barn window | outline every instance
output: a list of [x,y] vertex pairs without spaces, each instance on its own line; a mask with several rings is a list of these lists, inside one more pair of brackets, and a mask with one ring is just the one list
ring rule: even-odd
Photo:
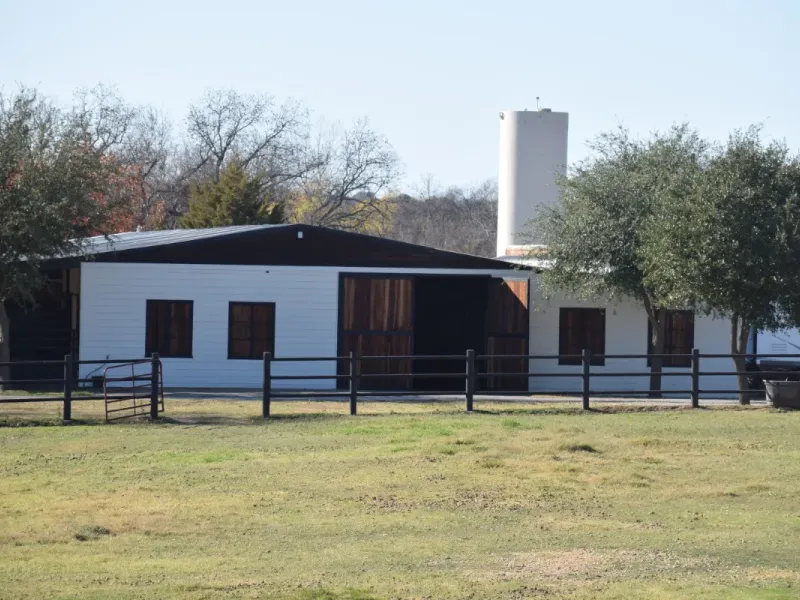
[[605,359],[601,356],[595,356],[605,354],[605,310],[592,308],[561,308],[559,326],[559,365],[581,365],[580,355],[584,349],[589,349],[592,355],[590,364],[601,366],[605,364]]
[[229,305],[229,332],[228,359],[262,359],[265,352],[274,353],[275,325],[275,303],[254,303],[232,302]]
[[146,345],[145,352],[147,356],[157,352],[161,357],[182,358],[192,358],[193,318],[193,301],[165,300],[146,300]]
[[[664,354],[676,356],[667,356],[663,358],[662,365],[666,367],[691,367],[690,355],[694,346],[694,313],[690,310],[666,310],[665,315],[665,325]],[[652,323],[648,320],[647,355],[653,354],[652,336],[653,332]],[[648,355],[648,367],[652,363]]]

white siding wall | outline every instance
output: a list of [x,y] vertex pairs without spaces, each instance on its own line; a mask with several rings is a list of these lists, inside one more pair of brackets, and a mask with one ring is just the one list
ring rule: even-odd
[[[525,278],[526,274],[503,271],[484,271],[315,267],[84,263],[81,276],[80,356],[82,360],[144,358],[145,344],[145,307],[147,299],[194,300],[193,359],[164,358],[164,384],[169,387],[207,387],[256,388],[261,386],[261,361],[227,360],[229,301],[276,302],[276,354],[280,356],[334,356],[337,351],[339,272],[481,274],[512,278]],[[646,352],[647,320],[644,311],[632,302],[606,308],[606,354],[642,354]],[[563,306],[600,306],[556,298],[545,300],[538,294],[535,275],[531,285],[530,354],[558,354],[559,309]],[[728,321],[699,317],[695,323],[695,344],[703,353],[728,353]],[[647,391],[648,377],[619,377],[594,377],[591,388],[596,391],[612,390]],[[333,362],[318,363],[275,363],[273,374],[336,374]],[[530,379],[531,392],[580,390],[580,378],[538,377]],[[605,367],[591,367],[596,372],[647,371],[645,359],[607,359]],[[533,360],[530,366],[532,372],[581,372],[579,366],[559,366],[555,360]],[[702,377],[701,388],[735,390],[734,377]],[[281,387],[328,388],[334,385],[333,379],[311,381],[281,382]],[[691,380],[687,377],[663,377],[663,390],[689,389]],[[731,359],[705,359],[702,370],[733,371]],[[83,366],[81,372],[85,378],[95,367]],[[669,368],[665,371],[689,373],[688,369]]]
[[[647,317],[642,307],[630,302],[622,302],[615,306],[606,306],[605,344],[606,354],[645,354],[647,350]],[[546,300],[538,293],[535,278],[531,285],[532,308],[530,314],[530,354],[557,354],[559,347],[559,313],[561,307],[603,307],[602,305],[569,300],[556,296]],[[729,324],[727,320],[697,317],[695,321],[694,343],[701,353],[720,354],[729,353]],[[598,376],[591,380],[591,390],[596,391],[647,391],[649,387],[649,377]],[[572,390],[581,391],[581,377],[531,377],[530,389],[542,392]],[[606,359],[605,366],[591,366],[592,372],[606,373],[623,372],[647,372],[647,359]],[[665,373],[685,373],[686,376],[665,376],[662,380],[662,390],[689,390],[691,386],[690,368],[664,368]],[[578,366],[559,366],[556,360],[531,360],[530,372],[573,372],[579,376],[582,369]],[[736,391],[736,381],[734,377],[717,376],[704,376],[700,382],[701,389]],[[701,359],[701,371],[727,372],[735,370],[732,359],[710,359]]]
[[[81,360],[125,359],[144,357],[146,299],[192,300],[194,304],[193,359],[164,358],[164,385],[168,387],[225,387],[256,388],[262,385],[261,361],[227,360],[228,328],[228,303],[232,301],[276,302],[275,349],[278,356],[335,356],[337,352],[339,272],[471,274],[509,276],[508,271],[485,271],[316,267],[187,265],[111,263],[84,263],[82,267],[80,353]],[[335,374],[334,362],[313,363],[276,363],[272,372],[277,375],[300,374]],[[280,387],[327,388],[334,386],[334,380],[282,381]],[[80,370],[85,378],[95,367],[86,365]]]

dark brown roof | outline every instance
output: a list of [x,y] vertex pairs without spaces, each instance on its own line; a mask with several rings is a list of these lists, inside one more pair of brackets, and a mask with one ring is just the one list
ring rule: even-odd
[[117,240],[112,236],[110,242],[100,238],[86,253],[90,256],[50,261],[50,266],[62,266],[67,261],[76,262],[89,259],[101,262],[123,262],[246,265],[276,265],[461,269],[494,269],[511,270],[520,268],[504,261],[453,252],[361,234],[305,225],[282,225],[278,226],[259,226],[227,227],[204,230],[180,230],[121,234]]

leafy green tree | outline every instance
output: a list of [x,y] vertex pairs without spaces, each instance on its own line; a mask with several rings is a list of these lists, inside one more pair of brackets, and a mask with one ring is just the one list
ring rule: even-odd
[[[800,160],[791,156],[786,146],[778,143],[763,144],[756,128],[731,135],[726,145],[714,150],[697,186],[684,195],[675,195],[659,206],[658,227],[649,228],[645,234],[643,271],[645,284],[661,302],[693,306],[703,313],[728,318],[731,324],[730,348],[737,371],[744,372],[748,337],[751,330],[775,330],[797,326],[800,313]],[[745,374],[738,377],[740,403],[749,403],[748,384]]]
[[[533,227],[539,240],[546,244],[549,267],[541,273],[540,283],[545,294],[561,292],[570,297],[614,302],[632,300],[642,305],[652,326],[652,345],[654,354],[663,354],[667,308],[680,308],[681,302],[662,302],[646,275],[645,232],[659,226],[657,207],[671,198],[684,195],[693,189],[700,174],[706,143],[685,124],[643,141],[632,139],[626,130],[620,130],[600,135],[590,146],[594,153],[562,181],[561,203],[542,209],[534,220]],[[662,358],[653,356],[651,363],[650,394],[657,396],[661,388]]]
[[235,158],[221,171],[219,180],[209,179],[201,183],[193,185],[190,192],[189,211],[179,221],[181,228],[205,228],[221,226],[283,223],[284,217],[281,204],[271,203],[261,190],[261,183],[247,174],[240,160]]
[[[0,362],[9,360],[7,301],[31,301],[36,291],[45,281],[40,269],[43,260],[57,255],[80,253],[82,248],[81,238],[106,232],[110,215],[117,209],[110,185],[118,173],[113,161],[109,161],[86,138],[84,130],[73,114],[61,112],[32,90],[23,88],[14,95],[0,96]],[[8,377],[8,369],[0,369],[0,386]]]

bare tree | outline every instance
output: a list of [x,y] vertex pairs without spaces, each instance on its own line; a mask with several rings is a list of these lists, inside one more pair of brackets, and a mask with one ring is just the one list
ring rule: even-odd
[[400,162],[393,148],[385,138],[371,129],[366,118],[355,121],[351,128],[341,132],[331,129],[320,136],[305,162],[311,168],[300,179],[290,207],[290,217],[295,221],[347,230],[367,231],[377,233],[383,232],[388,225],[392,210],[391,189],[401,175]]
[[127,226],[174,226],[187,209],[190,187],[204,180],[219,181],[221,172],[236,157],[243,170],[259,185],[259,193],[269,197],[273,203],[286,205],[289,218],[298,221],[345,229],[382,233],[388,227],[392,205],[387,193],[400,174],[398,158],[385,138],[371,130],[365,119],[343,132],[328,130],[312,140],[307,110],[291,100],[281,105],[268,95],[245,95],[232,90],[211,90],[190,108],[181,137],[176,142],[168,119],[153,108],[133,106],[125,102],[114,88],[101,85],[89,90],[79,90],[72,110],[84,136],[94,149],[120,165],[120,171],[125,174],[116,187],[118,194],[130,196],[131,214],[119,221]]
[[136,182],[138,200],[133,208],[135,225],[149,228],[162,223],[169,208],[179,202],[181,171],[176,160],[176,145],[172,136],[171,123],[165,115],[150,107],[138,109],[136,117],[131,125],[128,138],[120,153],[121,160],[131,170]]
[[119,95],[115,88],[100,84],[90,89],[83,88],[76,91],[74,96],[75,100],[72,110],[73,117],[80,127],[86,139],[91,143],[95,150],[101,153],[116,152],[127,142],[129,132],[138,115],[137,108],[128,104]]
[[386,236],[393,239],[481,256],[494,256],[496,240],[497,202],[497,190],[495,181],[487,181],[473,188],[451,187],[445,190],[439,188],[432,177],[425,176],[413,196],[404,196],[397,198],[391,227]]
[[132,106],[120,97],[114,88],[99,85],[94,88],[77,90],[71,113],[74,120],[79,124],[84,137],[96,151],[118,164],[122,175],[117,186],[117,193],[126,195],[131,218],[124,220],[131,227],[143,226],[149,228],[161,225],[167,205],[176,203],[175,196],[180,187],[181,172],[175,165],[175,144],[172,137],[171,124],[166,116],[150,107]]
[[191,158],[191,164],[185,176],[196,178],[209,177],[219,182],[221,171],[234,154],[250,175],[259,179],[265,188],[294,179],[304,172],[305,166],[301,159],[304,155],[304,146],[308,138],[308,111],[293,101],[278,106],[271,97],[266,95],[244,95],[232,90],[214,90],[206,93],[199,103],[191,106],[186,122],[188,154]]

